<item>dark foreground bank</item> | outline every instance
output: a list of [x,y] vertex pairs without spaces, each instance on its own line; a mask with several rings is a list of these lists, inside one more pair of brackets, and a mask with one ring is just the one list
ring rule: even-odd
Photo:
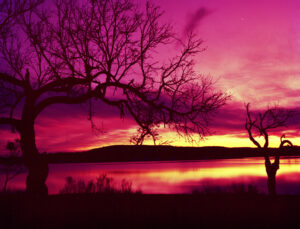
[[24,194],[2,194],[0,197],[0,215],[1,219],[0,224],[0,228],[65,228],[147,228],[151,229],[156,228],[300,228],[300,196],[279,196],[275,198],[263,195],[244,194],[244,195],[222,194],[206,195],[202,194],[188,195],[152,195],[130,194],[84,194],[62,195],[49,196],[45,198],[33,198],[25,197]]

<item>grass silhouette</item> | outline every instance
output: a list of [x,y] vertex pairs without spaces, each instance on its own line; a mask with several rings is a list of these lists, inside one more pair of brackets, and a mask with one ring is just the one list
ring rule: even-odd
[[[116,187],[116,185],[114,182],[113,178],[107,176],[107,174],[102,174],[102,175],[97,176],[96,181],[92,180],[88,181],[87,183],[81,179],[77,180],[70,176],[66,178],[66,183],[64,187],[60,192],[60,194],[69,194],[88,193],[133,193],[132,188],[132,183],[124,179],[121,182],[120,188]],[[137,192],[141,193],[140,191]]]

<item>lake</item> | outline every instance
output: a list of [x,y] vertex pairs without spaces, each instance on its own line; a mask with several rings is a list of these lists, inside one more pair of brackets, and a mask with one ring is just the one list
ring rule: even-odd
[[[74,181],[82,180],[86,183],[92,180],[96,182],[96,178],[104,174],[108,177],[112,178],[112,183],[115,188],[120,188],[123,180],[131,184],[132,191],[140,191],[145,194],[167,194],[184,193],[207,192],[222,190],[233,191],[240,187],[248,187],[250,184],[256,190],[261,193],[267,193],[267,177],[263,158],[243,158],[239,159],[228,159],[212,160],[190,161],[137,162],[107,163],[92,163],[50,164],[47,182],[49,194],[58,194],[65,186],[67,177],[72,177]],[[300,194],[300,157],[282,157],[280,160],[280,167],[277,172],[276,181],[277,194]],[[26,174],[20,174],[8,183],[8,189],[25,189],[25,184]],[[0,184],[3,185],[3,175],[2,173]]]

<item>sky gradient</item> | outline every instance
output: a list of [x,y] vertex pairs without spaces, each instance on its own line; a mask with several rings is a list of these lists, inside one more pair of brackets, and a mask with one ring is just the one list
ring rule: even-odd
[[[199,74],[210,76],[215,82],[217,90],[227,91],[233,98],[214,117],[210,126],[211,135],[206,137],[204,141],[192,144],[177,136],[175,132],[170,130],[161,130],[162,142],[168,140],[171,145],[182,146],[206,146],[210,145],[232,147],[253,147],[244,128],[244,124],[246,116],[244,104],[250,102],[252,110],[260,110],[270,106],[277,105],[289,109],[295,110],[295,114],[289,123],[288,128],[280,129],[272,134],[270,145],[277,147],[280,142],[278,137],[284,132],[295,145],[300,145],[300,26],[300,0],[262,0],[258,1],[248,0],[180,0],[176,1],[166,0],[155,0],[154,3],[160,6],[165,12],[162,21],[171,23],[177,36],[184,39],[185,33],[193,30],[198,36],[204,40],[203,47],[207,49],[195,57],[196,69]],[[56,105],[45,109],[36,120],[36,126],[37,146],[41,152],[76,151],[117,144],[129,144],[129,138],[135,133],[137,126],[130,116],[122,120],[117,109],[100,103],[95,110],[95,122],[101,130],[97,132],[91,128],[85,105]],[[1,127],[0,147],[4,149],[6,142],[17,137],[6,127]],[[162,58],[167,58],[167,53],[161,53]],[[142,5],[145,1],[137,1]],[[150,140],[146,143],[151,144]]]

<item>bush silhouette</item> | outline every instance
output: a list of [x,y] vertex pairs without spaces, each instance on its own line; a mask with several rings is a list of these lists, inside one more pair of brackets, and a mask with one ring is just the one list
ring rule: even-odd
[[66,178],[66,183],[64,187],[60,192],[60,194],[65,194],[86,193],[133,193],[132,188],[132,183],[124,179],[121,181],[120,188],[117,188],[114,182],[113,178],[107,176],[107,174],[102,174],[96,178],[96,181],[92,180],[88,181],[87,183],[81,179],[77,180],[70,176]]

